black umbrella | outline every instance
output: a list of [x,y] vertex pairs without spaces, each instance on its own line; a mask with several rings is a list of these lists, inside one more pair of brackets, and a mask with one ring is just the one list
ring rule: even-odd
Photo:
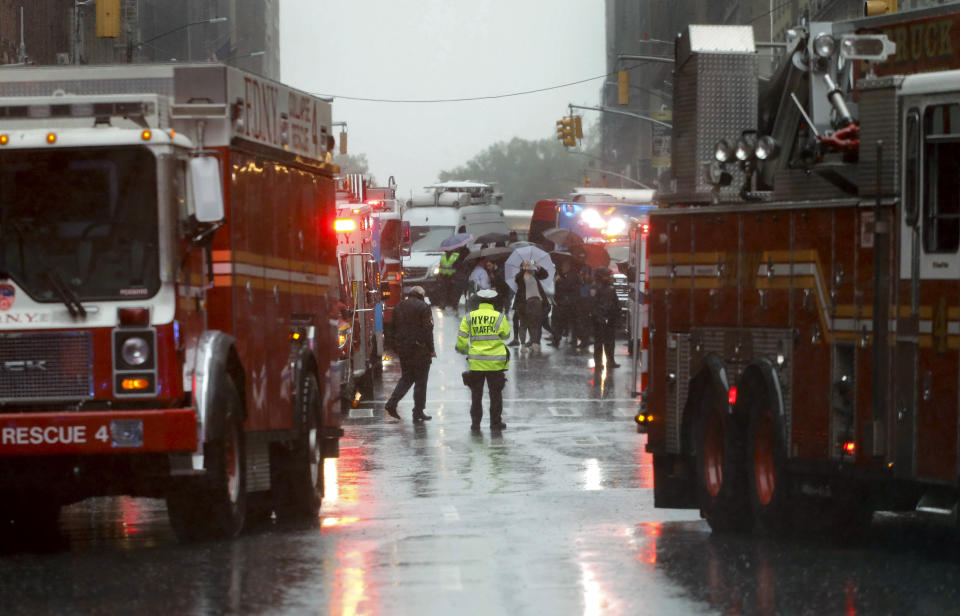
[[475,238],[474,242],[480,244],[488,244],[505,243],[509,241],[509,236],[506,234],[495,232],[489,232],[481,235]]
[[552,228],[543,232],[543,237],[556,245],[569,248],[582,245],[583,241],[581,237],[571,230],[560,228]]

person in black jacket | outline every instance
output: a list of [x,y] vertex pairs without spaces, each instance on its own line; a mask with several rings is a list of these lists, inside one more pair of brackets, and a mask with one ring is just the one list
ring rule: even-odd
[[579,274],[573,267],[568,257],[560,262],[560,269],[555,279],[555,296],[556,306],[553,312],[553,321],[554,333],[550,343],[553,347],[559,347],[560,342],[566,334],[570,333],[572,342],[575,347],[576,341],[575,331],[577,316],[577,303],[579,299],[581,282]]
[[407,298],[394,308],[393,321],[401,368],[401,377],[389,399],[384,406],[386,413],[395,418],[400,419],[396,409],[399,401],[414,386],[414,398],[413,421],[418,423],[433,418],[424,413],[428,377],[432,358],[436,357],[433,335],[433,321],[431,309],[424,301],[425,291],[421,286],[414,286],[408,293]]
[[605,354],[608,368],[615,368],[619,366],[614,359],[615,334],[620,316],[620,307],[619,300],[612,286],[612,274],[610,269],[606,267],[598,267],[594,273],[595,283],[592,293],[591,302],[591,314],[593,319],[594,341],[594,360],[595,370],[599,372],[603,369],[602,359]]

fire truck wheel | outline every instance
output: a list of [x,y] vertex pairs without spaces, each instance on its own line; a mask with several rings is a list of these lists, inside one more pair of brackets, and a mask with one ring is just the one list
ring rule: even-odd
[[321,445],[321,433],[320,416],[322,399],[316,376],[311,373],[305,377],[297,410],[302,413],[300,433],[291,447],[282,449],[271,461],[276,464],[275,508],[278,518],[282,521],[291,520],[316,519],[320,507],[323,484],[323,461]]
[[744,454],[742,432],[733,415],[718,408],[713,402],[712,394],[708,391],[705,395],[695,427],[697,490],[701,511],[713,530],[717,532],[732,532],[749,530],[753,524],[746,496]]
[[174,487],[167,497],[168,516],[176,534],[183,542],[219,538],[231,538],[239,535],[244,525],[247,505],[246,482],[246,463],[241,412],[242,406],[238,392],[231,382],[227,380],[225,396],[222,437],[203,446],[208,475],[197,481],[187,481]]
[[789,477],[785,469],[786,454],[782,426],[770,409],[766,396],[761,396],[751,405],[747,439],[747,474],[751,508],[760,530],[779,533],[789,529],[792,525],[790,521],[793,507],[790,501]]

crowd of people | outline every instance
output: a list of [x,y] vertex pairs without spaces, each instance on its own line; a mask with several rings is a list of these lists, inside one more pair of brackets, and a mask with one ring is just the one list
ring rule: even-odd
[[[505,265],[485,256],[470,260],[469,250],[461,249],[448,251],[441,260],[439,274],[440,286],[432,296],[435,307],[457,311],[464,294],[467,299],[467,311],[461,319],[455,350],[466,355],[468,370],[463,372],[463,382],[471,391],[471,431],[479,431],[483,417],[482,396],[486,386],[490,400],[489,425],[493,432],[507,428],[502,419],[502,398],[510,357],[508,346],[520,347],[520,355],[541,353],[542,331],[550,334],[549,345],[559,348],[565,339],[572,348],[583,349],[593,343],[594,371],[619,367],[614,358],[614,343],[621,314],[620,302],[612,285],[612,271],[606,267],[593,268],[569,256],[558,257],[552,296],[545,291],[544,283],[550,275],[543,264],[531,259],[522,260],[509,285]],[[402,376],[384,407],[387,415],[400,420],[396,406],[410,388],[414,388],[413,421],[420,423],[432,419],[425,411],[427,382],[431,362],[436,356],[433,338],[433,314],[422,287],[414,286],[396,309],[393,316]],[[512,310],[513,327],[508,316]]]

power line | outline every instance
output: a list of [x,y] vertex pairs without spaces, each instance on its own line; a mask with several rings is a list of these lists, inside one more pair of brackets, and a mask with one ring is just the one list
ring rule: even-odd
[[[391,99],[349,96],[333,94],[314,94],[319,97],[371,102],[394,103],[439,103],[462,102],[497,99],[520,96],[543,92],[581,84],[599,79],[604,79],[618,73],[614,72],[567,83],[541,88],[511,93],[469,97],[442,99]],[[629,71],[640,67],[630,67]]]

